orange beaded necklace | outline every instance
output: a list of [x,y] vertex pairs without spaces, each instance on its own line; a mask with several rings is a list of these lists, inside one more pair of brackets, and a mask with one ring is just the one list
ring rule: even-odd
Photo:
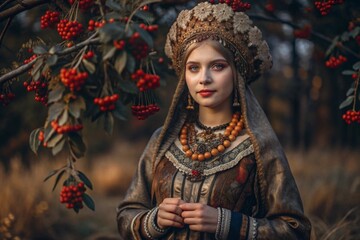
[[237,112],[237,113],[233,114],[231,122],[229,123],[224,132],[225,139],[217,146],[208,151],[201,153],[200,152],[191,150],[189,143],[189,130],[194,126],[189,123],[185,123],[181,130],[179,139],[182,146],[182,150],[184,151],[186,156],[194,161],[204,161],[205,159],[209,159],[218,155],[224,151],[231,146],[231,142],[235,141],[240,132],[244,126],[244,122],[241,114]]

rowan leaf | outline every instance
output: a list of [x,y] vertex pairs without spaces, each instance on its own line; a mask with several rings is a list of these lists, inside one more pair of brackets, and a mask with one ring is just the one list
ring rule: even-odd
[[41,143],[39,139],[39,134],[42,129],[40,128],[36,129],[34,129],[31,133],[29,139],[29,144],[32,151],[36,154],[37,154],[38,149]]
[[61,138],[63,139],[55,145],[52,149],[52,152],[53,156],[57,155],[63,148],[65,144],[66,140],[65,138]]
[[127,70],[131,73],[133,73],[135,71],[136,63],[136,62],[133,56],[132,55],[128,55],[127,57],[126,66]]
[[150,48],[153,48],[153,39],[151,35],[146,30],[142,29],[139,25],[135,24],[133,26],[138,33],[139,31],[139,33],[141,37],[147,44]]
[[356,89],[352,87],[350,88],[349,88],[346,94],[346,96],[349,96],[353,94],[355,90]]
[[71,152],[75,158],[80,158],[84,156],[85,155],[86,147],[83,141],[82,137],[79,133],[75,132],[70,132],[68,135],[70,139],[69,143]]
[[59,172],[55,180],[54,185],[52,189],[52,191],[54,191],[59,181],[62,177],[63,175],[66,171],[64,168],[63,170]]
[[64,110],[58,119],[58,125],[61,126],[62,126],[68,122],[69,117],[69,113],[67,109],[64,109]]
[[51,121],[57,119],[64,110],[66,105],[62,102],[57,102],[53,104],[49,107],[48,115],[49,113],[48,117],[49,121]]
[[360,68],[360,61],[356,62],[353,66],[354,71],[355,70],[359,70]]
[[113,57],[117,49],[112,45],[107,45],[109,46],[105,46],[103,54],[103,61],[104,61]]
[[59,101],[62,98],[63,94],[64,90],[65,92],[65,87],[63,85],[59,84],[58,85],[57,83],[56,88],[52,89],[49,93],[48,99],[48,103],[51,103]]
[[84,183],[88,188],[92,190],[93,188],[93,186],[91,182],[85,174],[80,171],[77,171],[78,175],[82,182],[84,182]]
[[117,72],[120,74],[122,73],[127,63],[127,53],[124,51],[123,50],[120,54],[120,55],[117,56],[114,66]]
[[96,68],[95,64],[94,64],[86,59],[83,59],[82,62],[84,66],[89,73],[94,74],[96,70]]
[[46,181],[56,174],[57,173],[59,172],[59,169],[51,171],[43,181],[45,182]]
[[112,114],[110,113],[106,113],[104,116],[105,121],[104,122],[104,128],[106,132],[110,135],[112,135],[114,126],[114,118]]
[[62,139],[64,135],[62,134],[57,134],[48,141],[47,142],[47,147],[51,148],[55,147],[55,145],[59,143]]
[[95,211],[95,204],[93,200],[88,194],[84,193],[83,196],[83,200],[86,206],[90,209],[94,211]]
[[52,55],[46,59],[46,62],[48,66],[53,66],[57,63],[58,59],[58,56],[56,55]]
[[350,96],[340,104],[339,109],[342,109],[352,104],[354,99],[354,96]]
[[47,51],[45,47],[44,46],[36,45],[38,46],[34,46],[33,49],[33,53],[40,55],[47,53]]
[[78,96],[76,100],[71,102],[70,102],[69,106],[69,110],[70,114],[76,118],[80,118],[81,112],[81,111],[86,109],[86,104],[84,98],[80,96]]
[[352,70],[345,70],[341,73],[344,75],[351,75],[357,72],[354,71]]

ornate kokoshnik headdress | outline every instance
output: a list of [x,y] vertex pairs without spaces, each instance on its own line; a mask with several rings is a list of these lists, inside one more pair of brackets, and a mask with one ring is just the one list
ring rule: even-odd
[[168,57],[172,59],[172,65],[179,77],[183,68],[184,54],[186,50],[192,43],[210,39],[216,40],[233,53],[235,62],[238,70],[247,83],[255,80],[265,71],[272,67],[272,59],[270,54],[268,44],[262,38],[262,33],[256,26],[252,26],[252,22],[248,16],[242,12],[234,12],[232,8],[226,4],[211,4],[207,1],[199,4],[191,10],[185,10],[181,11],[176,21],[172,26],[167,37],[165,48],[165,52]]

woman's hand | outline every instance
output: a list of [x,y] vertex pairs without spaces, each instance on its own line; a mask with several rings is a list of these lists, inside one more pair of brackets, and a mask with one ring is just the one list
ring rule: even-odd
[[181,216],[182,212],[182,208],[178,207],[186,202],[178,198],[165,198],[161,204],[159,205],[159,209],[157,215],[157,223],[160,228],[173,227],[182,228],[184,225],[183,219]]
[[204,232],[215,233],[216,231],[217,225],[218,211],[217,209],[204,204],[198,203],[185,203],[180,205],[181,210],[182,208],[182,213],[181,215],[185,224],[188,224],[190,229],[195,231]]

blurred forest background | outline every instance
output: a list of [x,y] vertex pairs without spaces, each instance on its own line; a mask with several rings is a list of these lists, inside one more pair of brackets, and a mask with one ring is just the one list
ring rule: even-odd
[[[275,64],[272,70],[252,85],[254,92],[265,111],[287,153],[288,158],[303,199],[305,211],[313,223],[313,239],[360,239],[360,148],[360,124],[347,125],[341,117],[344,112],[339,109],[339,105],[345,98],[346,92],[352,80],[341,75],[342,70],[326,68],[324,54],[331,43],[319,38],[303,39],[295,38],[292,29],[289,25],[266,21],[253,17],[254,22],[263,32],[264,38],[268,40]],[[14,83],[13,90],[17,97],[7,107],[0,106],[0,238],[5,239],[117,239],[116,214],[115,208],[121,200],[134,172],[139,158],[152,132],[159,127],[165,118],[172,94],[177,83],[174,73],[165,67],[159,73],[166,84],[158,92],[161,111],[143,122],[129,115],[128,121],[116,121],[114,135],[108,136],[101,127],[91,122],[85,122],[84,132],[87,149],[86,157],[77,163],[93,181],[94,190],[89,193],[96,201],[96,211],[83,210],[78,214],[68,210],[59,203],[59,187],[52,193],[52,182],[42,183],[48,172],[61,166],[65,157],[61,154],[53,157],[50,152],[43,150],[36,157],[29,148],[29,135],[32,130],[42,125],[47,113],[45,107],[33,100],[33,93],[27,93],[20,82]],[[247,13],[256,16],[265,10],[259,7],[271,3],[275,9],[271,14],[294,24],[301,25],[310,24],[315,31],[331,39],[346,30],[350,21],[357,19],[360,23],[360,2],[356,0],[345,0],[344,4],[332,8],[326,18],[312,12],[311,17],[304,19],[305,6],[310,6],[315,12],[313,0],[282,0],[260,1],[249,1],[254,7]],[[18,60],[17,54],[23,43],[30,39],[41,38],[49,42],[54,36],[40,29],[39,17],[46,11],[47,7],[43,5],[17,15],[12,21],[10,26],[2,40],[0,50],[0,68],[10,67],[12,62]],[[160,29],[155,39],[158,52],[162,55],[166,33],[180,10],[194,6],[195,1],[165,1],[152,7],[157,19]],[[344,69],[351,69],[354,58],[349,56]],[[5,27],[6,21],[1,21],[0,30]],[[358,45],[356,49],[356,54],[360,54]]]

